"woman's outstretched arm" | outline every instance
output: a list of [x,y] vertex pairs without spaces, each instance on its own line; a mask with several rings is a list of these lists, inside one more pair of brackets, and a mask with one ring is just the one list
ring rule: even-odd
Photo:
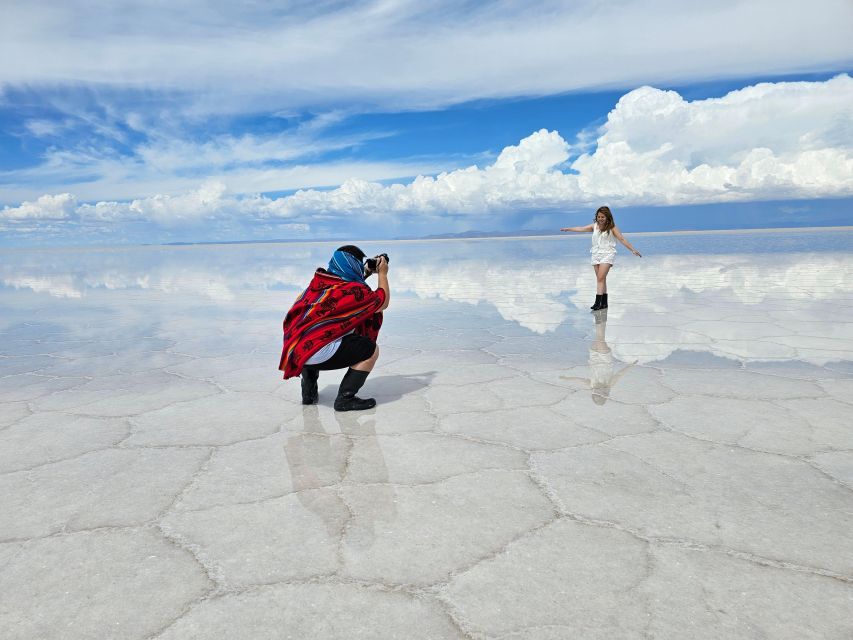
[[642,257],[639,251],[636,250],[624,237],[617,227],[614,226],[612,230],[615,236],[626,248],[632,252],[635,256]]
[[560,229],[561,232],[593,232],[593,224],[579,227],[569,227]]
[[615,374],[611,379],[611,387],[615,385],[618,380],[627,372],[627,370],[636,365],[638,361],[636,360],[628,364]]

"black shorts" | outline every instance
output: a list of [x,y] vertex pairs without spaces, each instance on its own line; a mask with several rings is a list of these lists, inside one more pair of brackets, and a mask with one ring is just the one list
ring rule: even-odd
[[376,343],[364,336],[358,335],[353,333],[343,336],[340,346],[330,359],[324,362],[318,364],[306,365],[305,369],[322,370],[330,370],[346,368],[370,358],[376,350]]

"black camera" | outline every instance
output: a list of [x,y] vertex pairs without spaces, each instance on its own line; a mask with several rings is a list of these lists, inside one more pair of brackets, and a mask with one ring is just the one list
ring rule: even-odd
[[367,258],[365,261],[366,266],[371,272],[375,272],[377,267],[377,262],[379,257],[384,257],[386,264],[390,262],[388,255],[385,253],[383,253],[378,255],[373,258]]

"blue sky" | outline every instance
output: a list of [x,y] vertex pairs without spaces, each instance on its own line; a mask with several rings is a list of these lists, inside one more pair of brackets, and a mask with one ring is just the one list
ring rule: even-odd
[[517,0],[492,3],[392,0],[353,2],[286,2],[228,6],[195,0],[170,8],[125,0],[98,7],[80,0],[11,6],[0,30],[0,246],[13,246],[290,238],[405,237],[479,230],[547,229],[586,221],[597,206],[610,203],[625,230],[853,224],[853,82],[848,73],[853,56],[849,35],[853,6],[845,0],[820,0],[810,3],[727,0],[702,9],[669,0],[542,2],[533,9]]

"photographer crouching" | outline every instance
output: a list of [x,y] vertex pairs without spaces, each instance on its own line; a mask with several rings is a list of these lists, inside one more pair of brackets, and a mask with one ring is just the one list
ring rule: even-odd
[[[390,300],[387,253],[368,260],[362,250],[351,244],[335,250],[327,269],[318,268],[308,288],[301,294],[285,317],[283,324],[284,338],[282,355],[279,368],[287,379],[301,374],[302,404],[318,403],[318,379],[320,371],[348,368],[340,384],[334,407],[337,411],[365,410],[376,406],[374,398],[363,399],[356,396],[378,359],[379,351],[376,342],[383,318],[382,312],[387,308]],[[374,292],[364,280],[374,273],[378,274],[378,287]]]

